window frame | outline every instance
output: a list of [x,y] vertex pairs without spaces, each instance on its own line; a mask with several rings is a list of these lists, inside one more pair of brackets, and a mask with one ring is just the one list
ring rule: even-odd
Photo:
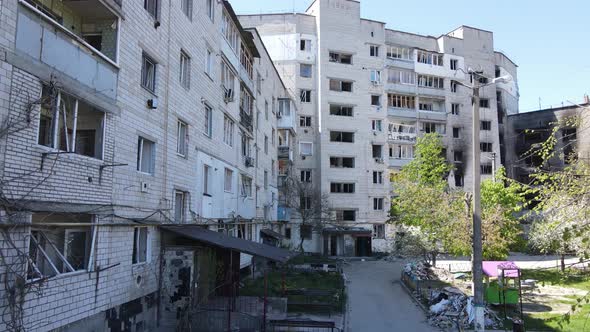
[[206,4],[205,11],[206,16],[213,22],[214,22],[215,10],[215,0],[206,0]]
[[[156,93],[157,71],[158,63],[151,57],[145,52],[142,52],[142,59],[141,80],[140,85],[145,89],[154,95]],[[153,70],[153,73],[150,78],[148,63]]]
[[373,211],[383,211],[384,209],[385,202],[383,197],[374,197],[373,200]]
[[192,19],[193,13],[192,15],[193,9],[193,0],[181,0],[181,11],[186,15],[188,19],[192,21]]
[[204,106],[205,117],[204,118],[205,129],[204,133],[206,137],[212,138],[213,134],[213,109],[209,104],[205,103]]
[[190,89],[191,77],[190,78],[191,68],[191,58],[186,51],[185,51],[181,49],[180,54],[179,80],[180,84],[186,89]]
[[[154,20],[158,20],[159,19],[160,1],[158,0],[144,0],[144,9],[148,12],[150,16],[152,16]],[[153,8],[150,7],[149,4],[151,2],[153,6]]]
[[[233,175],[234,171],[232,169],[225,167],[224,170],[224,192],[229,193],[233,193]],[[229,174],[229,179],[228,177]]]
[[[137,171],[144,174],[155,175],[155,171],[156,151],[156,142],[142,136],[138,136],[138,147],[137,154],[138,152],[137,161]],[[153,147],[151,159],[149,163],[149,169],[147,172],[142,169],[144,153],[144,145],[146,141],[150,143]]]
[[[313,76],[313,68],[312,64],[300,63],[299,66],[299,77],[304,78],[312,78]],[[309,68],[308,71],[304,71],[304,68]],[[308,72],[309,76],[306,76],[304,74],[308,75],[307,74]]]
[[[187,123],[179,119],[177,119],[177,148],[176,152],[178,156],[187,157],[188,153],[188,144],[189,140],[188,125]],[[184,128],[184,135],[181,136],[182,132],[182,131],[183,126]]]
[[[133,228],[133,246],[132,261],[132,265],[140,265],[149,263],[151,260],[151,247],[150,243],[151,233],[148,226],[137,226]],[[140,231],[145,230],[145,260],[141,261],[139,256],[141,247],[141,239],[142,235]]]
[[212,197],[212,194],[210,193],[211,189],[211,166],[207,164],[203,164],[203,177],[202,175],[203,183],[202,189],[204,197],[205,196]]
[[224,125],[223,142],[230,147],[233,147],[234,141],[234,136],[235,122],[226,114],[224,114]]
[[[188,193],[180,190],[175,190],[174,193],[174,209],[175,215],[174,221],[177,223],[185,223],[186,221],[186,211],[187,197]],[[179,203],[178,199],[179,195],[181,197],[180,206],[180,219],[178,218],[179,212],[178,214]]]
[[299,126],[303,128],[308,128],[312,127],[312,118],[313,117],[304,115],[299,117]]
[[[299,152],[300,156],[313,156],[313,142],[300,141],[299,144]],[[303,146],[308,144],[310,153],[304,153],[304,149],[302,149],[302,145]]]

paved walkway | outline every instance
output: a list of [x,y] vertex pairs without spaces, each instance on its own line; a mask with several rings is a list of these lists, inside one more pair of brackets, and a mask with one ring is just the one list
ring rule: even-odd
[[344,271],[348,282],[347,287],[348,301],[347,332],[386,332],[399,331],[430,332],[436,330],[427,324],[425,314],[412,300],[399,283],[402,263],[398,262],[376,261],[353,261],[344,266]]

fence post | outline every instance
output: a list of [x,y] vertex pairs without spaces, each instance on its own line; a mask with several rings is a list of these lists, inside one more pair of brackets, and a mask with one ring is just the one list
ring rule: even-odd
[[267,323],[266,319],[267,313],[267,294],[268,280],[268,276],[267,271],[265,268],[264,277],[264,291],[263,310],[263,332],[266,332],[266,327]]

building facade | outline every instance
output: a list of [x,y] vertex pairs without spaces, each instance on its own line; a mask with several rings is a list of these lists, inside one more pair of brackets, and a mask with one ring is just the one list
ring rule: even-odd
[[[504,54],[494,51],[493,32],[464,26],[438,37],[418,35],[386,28],[385,23],[362,18],[359,1],[339,0],[315,0],[304,13],[253,15],[239,16],[243,26],[255,27],[259,32],[288,89],[299,98],[300,120],[293,171],[297,174],[310,171],[312,180],[320,191],[328,196],[333,215],[322,230],[305,241],[307,250],[334,255],[361,255],[390,250],[394,229],[387,224],[391,195],[389,173],[397,171],[413,159],[416,139],[426,133],[439,133],[444,143],[447,160],[455,166],[448,179],[451,187],[468,189],[472,188],[471,141],[473,130],[478,130],[482,142],[479,149],[483,179],[492,176],[494,168],[501,164],[502,124],[506,114],[518,113],[517,66]],[[473,78],[468,73],[469,69],[483,72],[483,77],[478,78],[481,88],[480,114],[481,122],[478,128],[472,128],[472,90],[463,85],[471,86]],[[493,78],[510,76],[510,81],[502,84],[493,84]]]
[[[174,256],[172,236],[165,236],[160,225],[198,225],[246,240],[261,242],[260,229],[272,227],[277,218],[279,105],[295,116],[297,109],[256,31],[243,29],[228,1],[199,0],[189,1],[84,1],[7,0],[0,3],[0,165],[2,205],[0,209],[1,251],[0,330],[80,330],[81,326],[102,330],[122,325],[125,331],[155,329],[168,309],[159,310],[162,286],[174,284],[161,273],[162,264]],[[250,266],[251,257],[242,253],[240,267]],[[191,248],[184,257],[196,257],[200,249]]]

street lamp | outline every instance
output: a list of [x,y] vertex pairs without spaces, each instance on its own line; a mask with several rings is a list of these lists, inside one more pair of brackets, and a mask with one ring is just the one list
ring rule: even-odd
[[480,88],[489,85],[499,83],[506,83],[511,80],[511,76],[504,76],[495,78],[489,83],[480,85],[479,79],[485,77],[482,71],[475,71],[470,68],[467,73],[472,77],[472,86],[457,81],[457,83],[468,88],[471,88],[473,92],[472,103],[473,113],[472,120],[473,131],[472,136],[472,163],[473,171],[472,175],[473,189],[472,216],[473,226],[473,247],[472,266],[473,282],[474,304],[474,328],[476,332],[485,331],[485,312],[482,263],[483,257],[481,226],[481,181],[480,138],[479,126],[480,124],[480,115],[479,111],[480,103],[480,97],[479,92]]

